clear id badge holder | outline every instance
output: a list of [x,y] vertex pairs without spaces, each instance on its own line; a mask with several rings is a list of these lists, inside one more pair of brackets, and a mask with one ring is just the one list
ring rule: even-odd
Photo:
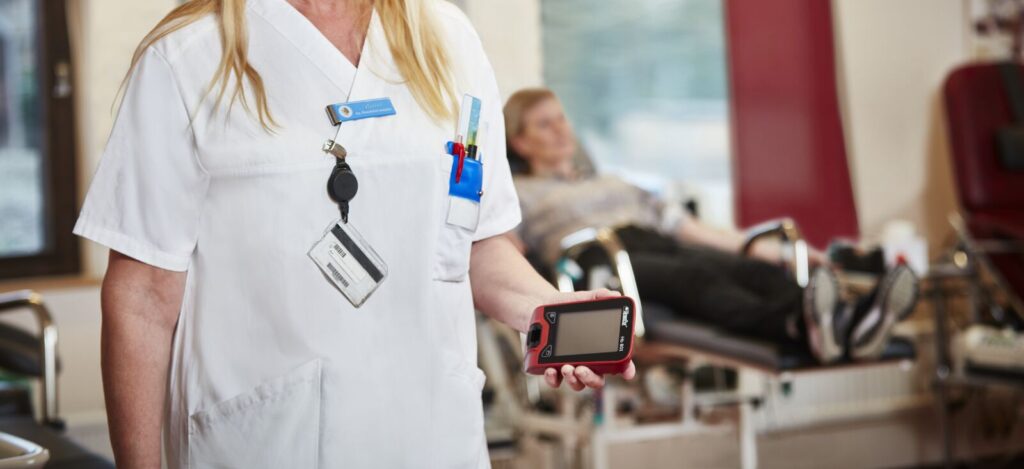
[[360,307],[387,277],[387,266],[381,258],[351,224],[338,220],[327,229],[321,239],[313,245],[308,254],[330,283],[342,293],[354,307]]

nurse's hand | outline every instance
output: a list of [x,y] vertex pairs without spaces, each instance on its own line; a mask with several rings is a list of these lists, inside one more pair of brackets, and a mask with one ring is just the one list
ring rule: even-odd
[[[545,370],[544,378],[548,385],[554,388],[559,387],[564,380],[572,390],[579,391],[587,387],[597,389],[603,388],[606,379],[585,366],[562,365],[561,369],[550,368]],[[560,292],[552,296],[546,303],[557,303],[588,300],[620,296],[620,293],[605,289],[600,290],[564,293]],[[635,364],[631,361],[626,370],[622,373],[622,377],[628,380],[632,380],[636,374]]]
[[[595,373],[585,366],[574,367],[567,364],[559,370],[552,368],[545,370],[544,378],[550,387],[557,388],[564,380],[572,390],[579,391],[587,387],[595,389],[599,389],[603,387],[605,383],[604,376]],[[622,374],[623,378],[631,380],[635,377],[636,371],[634,363],[631,361],[626,369]]]

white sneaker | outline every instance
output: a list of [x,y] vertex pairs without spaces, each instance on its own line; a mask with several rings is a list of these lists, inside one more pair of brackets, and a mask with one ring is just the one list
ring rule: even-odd
[[857,360],[876,360],[884,351],[889,341],[894,325],[908,316],[917,302],[919,290],[917,277],[911,269],[901,263],[888,272],[882,279],[877,288],[874,300],[868,311],[854,326],[849,340],[851,356]]
[[843,357],[842,334],[838,333],[841,294],[839,283],[834,272],[830,268],[819,267],[814,270],[804,291],[803,305],[804,319],[807,330],[808,341],[812,353],[819,362],[825,364],[835,362]]

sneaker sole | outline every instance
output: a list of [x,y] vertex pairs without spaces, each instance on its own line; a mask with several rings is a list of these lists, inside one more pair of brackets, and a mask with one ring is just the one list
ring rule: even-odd
[[861,339],[852,339],[851,356],[858,360],[870,360],[878,358],[883,352],[891,337],[894,325],[909,315],[917,301],[918,289],[917,279],[912,270],[901,264],[884,277],[882,287],[877,300],[871,307],[871,311],[865,320],[874,314],[882,314],[879,323],[862,332],[858,331],[864,323],[863,320],[854,331],[854,336],[861,335]]
[[834,273],[826,268],[817,268],[812,274],[811,280],[804,292],[804,309],[805,321],[808,331],[808,341],[813,354],[821,363],[832,363],[842,358],[843,352],[842,348],[836,340],[834,315],[839,297],[839,283]]

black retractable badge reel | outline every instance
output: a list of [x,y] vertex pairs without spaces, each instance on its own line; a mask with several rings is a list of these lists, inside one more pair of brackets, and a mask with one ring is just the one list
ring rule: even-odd
[[349,221],[349,207],[358,190],[358,181],[354,172],[346,160],[348,153],[344,147],[336,142],[337,135],[334,140],[328,140],[322,145],[322,150],[335,158],[335,164],[327,181],[327,194],[332,201],[337,204],[340,214],[340,220],[332,222],[319,241],[313,245],[308,254],[329,282],[346,297],[353,306],[360,307],[383,281],[387,274],[387,266],[380,257]]
[[336,163],[327,182],[327,192],[330,198],[338,205],[342,221],[348,224],[349,203],[355,196],[358,190],[358,180],[351,168],[346,162],[347,152],[345,148],[332,140],[327,140],[322,150],[336,157]]

